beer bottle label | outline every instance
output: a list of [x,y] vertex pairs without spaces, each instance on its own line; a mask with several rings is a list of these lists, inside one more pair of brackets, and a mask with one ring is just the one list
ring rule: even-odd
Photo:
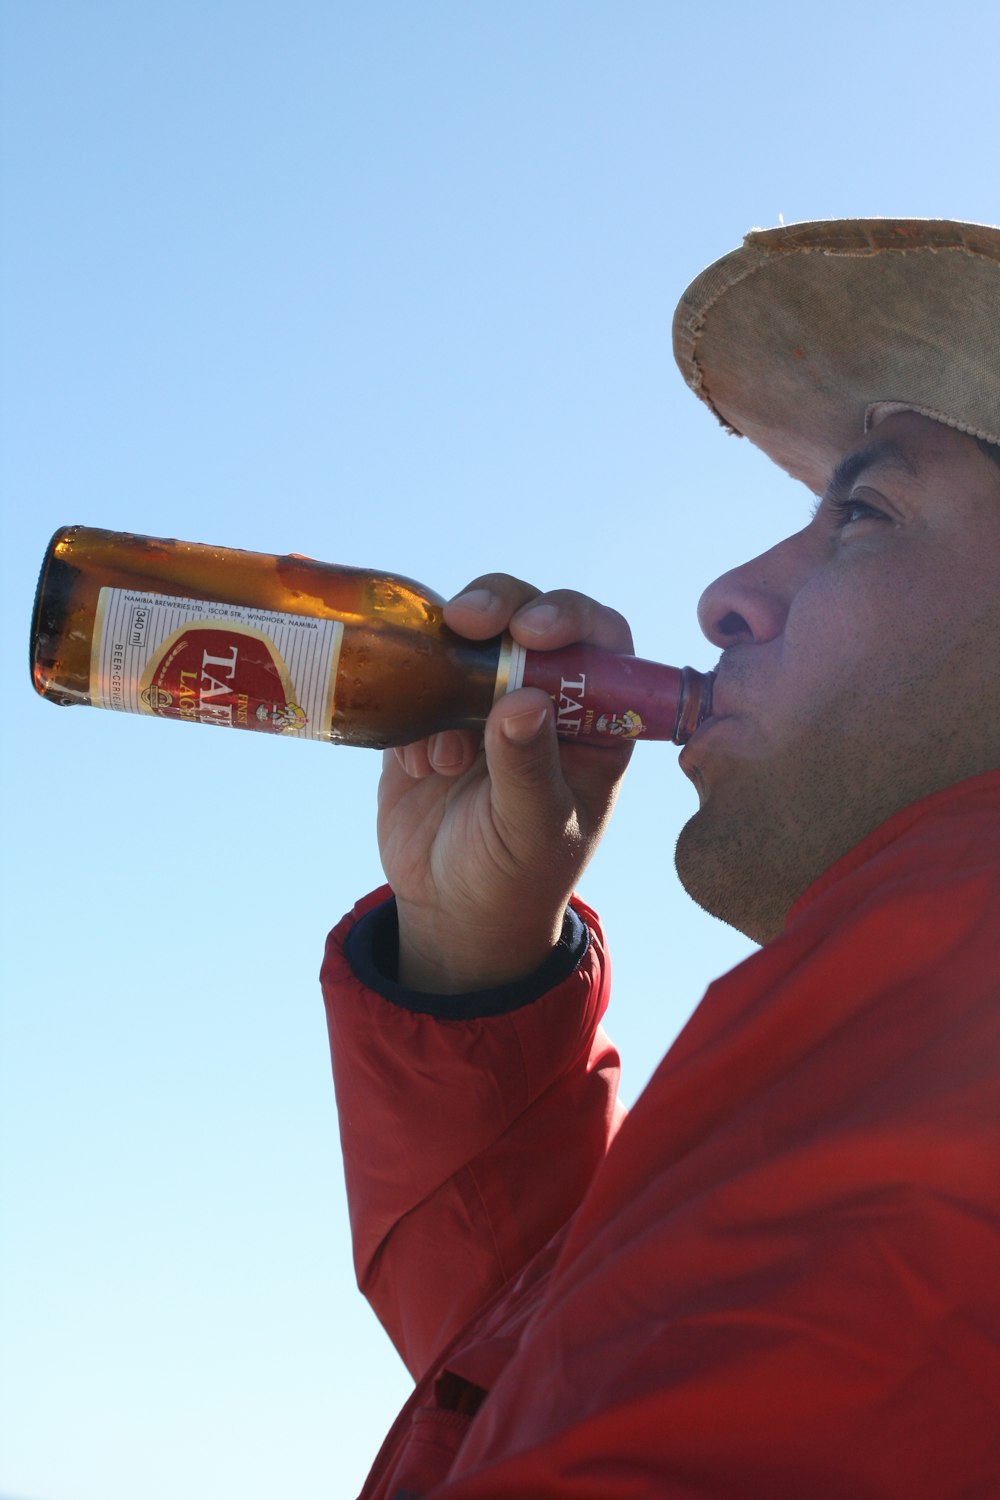
[[330,739],[337,668],[344,626],[339,621],[306,617],[249,606],[162,595],[138,590],[104,587],[100,592],[92,646],[90,697],[96,706],[196,723],[323,740]]

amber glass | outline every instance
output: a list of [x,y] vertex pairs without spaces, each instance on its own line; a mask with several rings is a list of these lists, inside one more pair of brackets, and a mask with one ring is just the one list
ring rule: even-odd
[[[91,655],[100,591],[105,586],[258,608],[343,622],[331,736],[334,741],[376,748],[406,743],[444,728],[481,726],[494,700],[504,640],[471,643],[455,635],[443,624],[442,601],[436,594],[408,578],[292,556],[280,556],[80,527],[58,530],[49,546],[38,583],[31,643],[31,666],[35,690],[58,705],[91,704]],[[563,652],[524,654],[523,682],[549,690],[569,737],[581,737],[570,706],[583,663],[595,683],[609,684],[612,698],[619,682],[629,683],[630,704],[641,707],[645,737],[683,740],[694,728],[708,707],[710,680],[699,675],[583,646]],[[500,692],[509,686],[501,673]]]

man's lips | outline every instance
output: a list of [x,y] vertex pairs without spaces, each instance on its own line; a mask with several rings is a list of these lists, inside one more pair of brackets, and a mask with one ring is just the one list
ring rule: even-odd
[[717,729],[732,716],[714,712],[705,718],[681,748],[681,761],[691,747],[704,742],[712,736]]
[[725,653],[720,659],[715,669],[709,674],[711,681],[711,695],[709,711],[700,727],[706,726],[718,720],[729,717],[740,711],[738,699],[740,695],[733,692],[734,679],[738,684],[741,674],[734,672],[732,664]]
[[727,740],[731,740],[739,729],[740,723],[738,716],[731,714],[715,714],[706,718],[681,749],[678,758],[678,766],[686,776],[700,786],[702,768],[711,761],[714,751],[723,748]]
[[700,748],[709,745],[714,738],[721,737],[726,731],[724,726],[732,725],[738,716],[738,712],[726,689],[726,683],[720,682],[718,671],[713,676],[711,710],[698,726],[681,749],[678,761],[679,766],[686,775],[692,776],[698,761]]

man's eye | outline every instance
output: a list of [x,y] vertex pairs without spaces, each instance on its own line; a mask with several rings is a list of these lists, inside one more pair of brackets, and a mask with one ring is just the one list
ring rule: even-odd
[[831,517],[834,529],[840,530],[849,525],[867,521],[876,521],[885,522],[888,518],[883,510],[855,494],[840,500],[834,501],[831,505]]

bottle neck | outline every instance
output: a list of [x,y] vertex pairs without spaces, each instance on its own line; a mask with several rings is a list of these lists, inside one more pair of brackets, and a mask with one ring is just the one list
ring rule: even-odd
[[712,677],[687,667],[682,669],[615,653],[596,646],[576,645],[550,652],[529,651],[505,635],[501,643],[494,699],[523,686],[537,686],[547,692],[555,704],[557,732],[563,739],[605,744],[626,740],[647,739],[684,743],[710,711]]

